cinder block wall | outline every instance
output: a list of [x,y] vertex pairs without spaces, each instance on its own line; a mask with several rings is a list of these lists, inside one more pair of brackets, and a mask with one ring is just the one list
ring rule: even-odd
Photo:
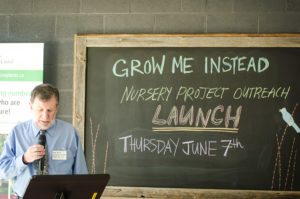
[[57,117],[72,122],[73,53],[73,44],[74,34],[109,33],[229,33],[300,33],[300,0],[0,0],[0,42],[45,42],[44,71],[44,81],[59,87],[61,94],[61,107]]

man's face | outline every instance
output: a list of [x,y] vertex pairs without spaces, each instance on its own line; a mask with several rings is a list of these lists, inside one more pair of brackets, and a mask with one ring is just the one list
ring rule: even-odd
[[37,97],[35,98],[33,103],[30,103],[30,108],[32,112],[33,116],[33,120],[37,126],[39,128],[45,130],[49,129],[54,123],[56,114],[58,110],[58,105],[56,105],[56,99],[54,95],[48,100],[41,100]]

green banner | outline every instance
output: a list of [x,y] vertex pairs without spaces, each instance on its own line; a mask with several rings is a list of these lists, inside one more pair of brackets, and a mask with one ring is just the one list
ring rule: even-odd
[[43,82],[43,70],[0,70],[0,81],[28,81],[32,82],[39,81]]

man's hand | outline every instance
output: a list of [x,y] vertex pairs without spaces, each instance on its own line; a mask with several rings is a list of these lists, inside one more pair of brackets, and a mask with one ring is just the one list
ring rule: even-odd
[[23,160],[25,164],[30,163],[38,159],[40,159],[45,155],[45,151],[44,146],[37,144],[38,145],[33,145],[30,147],[28,149],[23,156]]

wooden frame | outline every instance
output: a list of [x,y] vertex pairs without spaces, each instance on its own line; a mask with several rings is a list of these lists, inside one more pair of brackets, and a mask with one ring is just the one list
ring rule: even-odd
[[[84,142],[85,107],[86,65],[86,53],[88,47],[300,47],[300,34],[102,34],[100,35],[75,35],[74,46],[74,62],[73,85],[73,124],[79,133],[83,144]],[[266,191],[226,190],[212,190],[190,189],[177,189],[149,188],[127,187],[108,187],[104,194],[105,198],[120,198],[124,197],[129,198],[265,198],[298,198],[300,195],[299,191]]]

